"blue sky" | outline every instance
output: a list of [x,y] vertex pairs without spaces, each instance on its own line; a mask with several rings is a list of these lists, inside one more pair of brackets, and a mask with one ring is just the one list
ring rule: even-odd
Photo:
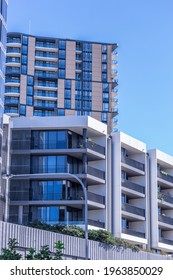
[[9,0],[8,19],[8,32],[16,31],[25,33],[29,33],[29,22],[31,22],[30,26],[31,34],[64,38],[87,40],[105,42],[116,42],[119,46],[118,51],[119,109],[119,120],[118,129],[146,143],[148,148],[157,148],[173,156],[173,45],[173,0],[109,0],[105,1],[99,0],[48,0]]

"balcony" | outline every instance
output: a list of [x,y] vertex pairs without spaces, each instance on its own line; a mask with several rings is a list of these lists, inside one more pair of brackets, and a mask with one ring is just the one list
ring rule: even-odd
[[35,86],[44,87],[57,88],[57,84],[53,83],[47,83],[41,82],[37,82],[35,85]]
[[103,180],[105,180],[105,172],[98,169],[94,168],[90,166],[87,166],[87,173],[92,176],[99,178]]
[[18,104],[19,104],[19,99],[17,98],[18,99],[13,98],[9,99],[5,98],[4,103],[5,105]]
[[105,228],[105,223],[103,222],[94,220],[88,219],[88,225],[101,228]]
[[36,77],[49,78],[57,78],[57,76],[54,72],[52,73],[48,73],[40,71],[35,71],[35,75]]
[[162,215],[159,215],[158,218],[159,222],[165,223],[173,226],[173,218],[166,216],[165,217],[162,213]]
[[141,238],[145,238],[145,233],[139,232],[126,228],[122,228],[122,233],[130,235]]
[[137,161],[126,156],[122,156],[121,161],[121,162],[131,166],[142,171],[145,171],[145,166],[144,164]]
[[20,53],[20,48],[13,48],[7,47],[7,53]]
[[57,92],[43,91],[36,91],[34,94],[34,96],[46,97],[55,98],[57,97]]
[[173,240],[171,240],[160,237],[159,240],[159,242],[167,244],[173,246]]
[[8,77],[10,78],[6,78],[5,81],[5,83],[15,83],[19,84],[20,83],[20,79],[12,78]]
[[46,52],[36,51],[35,56],[38,57],[50,58],[54,58],[55,59],[56,58],[57,60],[57,54],[55,53]]
[[35,64],[35,66],[41,67],[52,68],[57,68],[57,65],[54,63],[49,63],[38,61],[36,61]]
[[158,177],[162,179],[171,183],[173,183],[173,176],[166,174],[164,174],[160,172],[158,172]]
[[48,103],[44,102],[41,102],[37,101],[39,102],[34,102],[34,107],[47,108],[56,108],[57,107],[57,103],[52,103],[46,102]]
[[11,114],[19,114],[19,110],[17,109],[4,109],[4,113]]
[[90,141],[87,141],[87,148],[99,153],[103,155],[105,155],[105,148],[103,146],[99,145],[94,142]]
[[145,187],[134,183],[127,180],[123,180],[125,181],[122,181],[122,186],[129,189],[133,190],[140,193],[145,194]]
[[20,74],[20,68],[10,68],[6,67],[6,74]]
[[[101,195],[96,194],[91,192],[88,192],[88,200],[101,204],[105,205],[105,197]],[[71,200],[84,200],[84,196],[83,191],[77,191],[73,193],[72,193],[68,199]]]
[[11,63],[9,64],[13,63],[16,64],[14,63],[20,64],[20,58],[16,57],[7,57],[6,62],[6,64]]
[[44,48],[52,48],[52,49],[56,48],[56,47],[55,43],[50,43],[52,42],[48,43],[50,42],[36,42],[35,46],[37,47]]
[[14,44],[21,44],[21,39],[17,37],[16,38],[12,38],[8,37],[7,40],[7,44],[11,43]]
[[131,205],[127,203],[123,203],[125,204],[122,204],[122,210],[130,213],[144,217],[145,217],[145,210],[141,208],[134,206]]
[[173,204],[173,197],[164,193],[159,192],[158,195],[158,199],[162,201],[160,202],[167,202]]
[[[83,166],[82,164],[74,165],[76,166],[72,165],[68,164],[70,165],[59,165],[33,166],[30,167],[29,165],[13,165],[12,168],[12,173],[15,174],[31,174],[56,173],[61,173],[82,174],[90,175],[96,177],[100,179],[105,180],[105,172],[103,171],[90,166],[87,166],[87,173],[85,173],[81,170],[83,170]],[[14,150],[14,145],[13,148]]]

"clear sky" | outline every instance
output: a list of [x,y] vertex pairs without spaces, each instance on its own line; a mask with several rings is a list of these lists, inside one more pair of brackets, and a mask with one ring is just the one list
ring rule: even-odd
[[104,42],[118,43],[119,47],[118,50],[119,110],[119,120],[118,129],[146,143],[148,148],[157,148],[169,154],[173,155],[173,49],[173,0],[84,0],[9,0],[8,19],[8,32],[16,31],[25,33],[29,33],[29,22],[31,22],[30,27],[31,34],[35,35]]

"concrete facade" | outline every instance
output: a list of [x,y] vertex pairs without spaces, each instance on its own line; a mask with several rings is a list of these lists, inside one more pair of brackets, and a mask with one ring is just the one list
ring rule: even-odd
[[2,159],[2,150],[3,132],[3,121],[4,101],[4,94],[5,74],[5,65],[6,47],[6,43],[7,23],[7,9],[8,1],[6,0],[1,0],[0,3],[0,220],[2,220],[2,214],[4,207],[4,191],[1,183],[1,179]]

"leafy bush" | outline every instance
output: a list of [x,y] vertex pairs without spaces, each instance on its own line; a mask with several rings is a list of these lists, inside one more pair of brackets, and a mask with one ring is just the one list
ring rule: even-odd
[[[129,248],[133,250],[134,251],[139,251],[140,249],[138,246],[131,244],[126,241],[122,239],[113,237],[111,233],[105,230],[100,229],[98,230],[88,230],[88,239],[103,243],[111,246],[115,246],[118,248],[125,248],[123,249]],[[79,227],[74,225],[70,226],[59,225],[53,225],[53,226],[39,222],[35,222],[35,223],[28,225],[37,228],[64,234],[77,237],[83,238],[85,237],[85,233],[83,229]]]

